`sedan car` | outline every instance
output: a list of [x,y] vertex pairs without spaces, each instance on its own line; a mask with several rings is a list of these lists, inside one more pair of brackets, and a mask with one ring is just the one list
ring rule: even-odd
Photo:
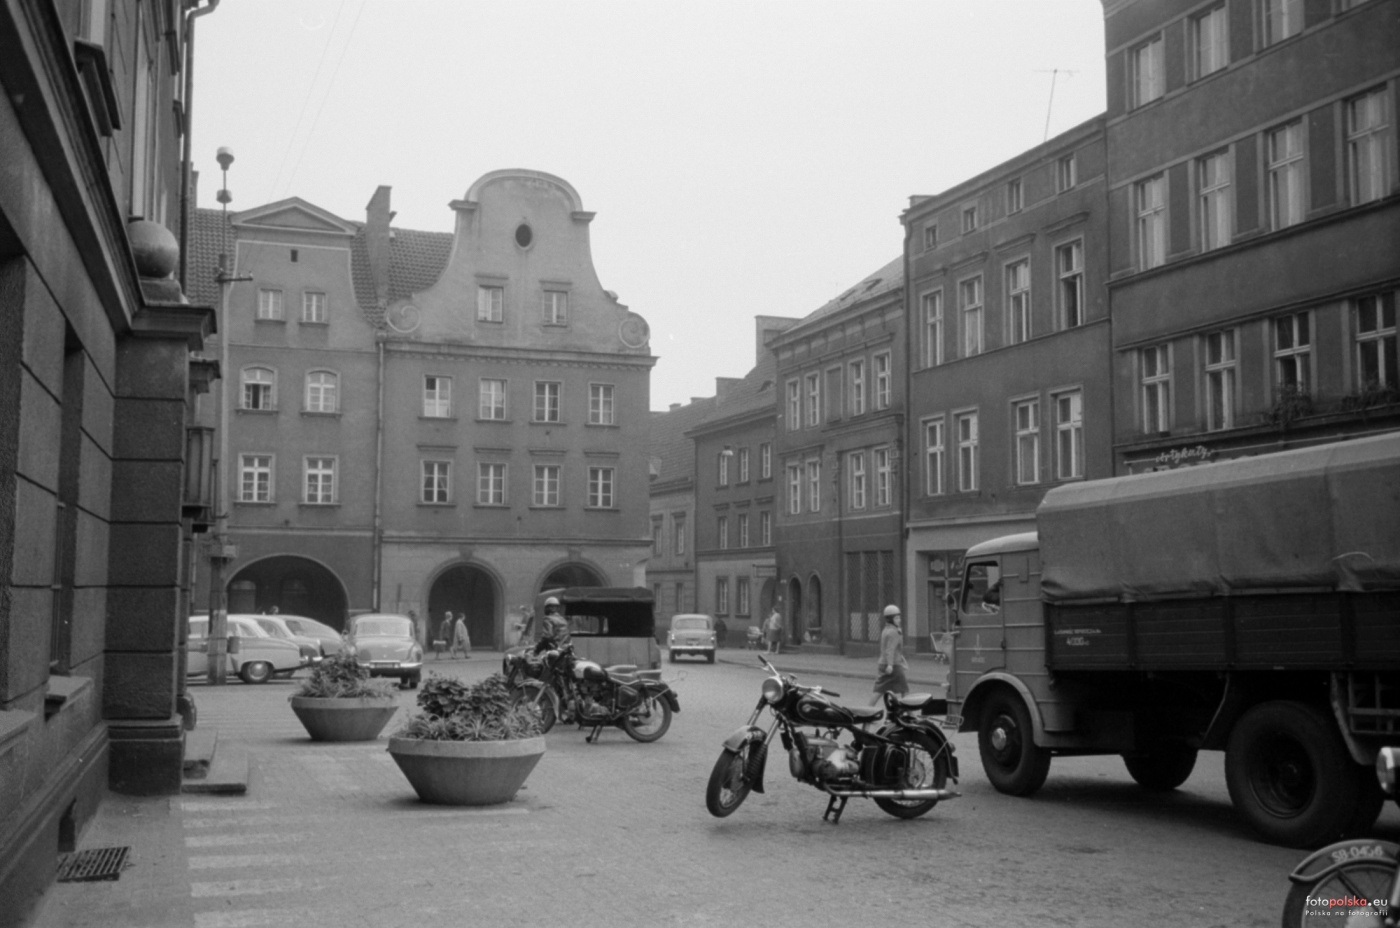
[[286,617],[277,614],[271,615],[258,614],[245,617],[254,621],[266,632],[273,637],[292,641],[298,645],[305,660],[311,664],[319,663],[325,657],[319,639],[302,635],[292,629]]
[[290,615],[282,615],[281,617],[287,626],[294,634],[317,640],[320,644],[321,652],[326,656],[332,656],[339,653],[345,643],[341,632],[322,622],[302,616]]
[[397,677],[402,688],[417,688],[421,679],[423,656],[423,650],[415,635],[415,623],[408,616],[389,614],[364,614],[352,617],[346,645],[360,666],[368,670],[371,676]]
[[[250,616],[230,615],[228,619],[228,670],[238,676],[246,683],[265,683],[277,674],[291,674],[307,664],[300,647],[290,640],[274,637],[265,632]],[[190,617],[187,644],[187,675],[202,675],[208,672],[208,645],[209,617],[204,614]]]
[[714,618],[706,614],[679,614],[672,617],[668,640],[669,660],[674,663],[679,656],[703,656],[711,663],[715,661],[716,637]]

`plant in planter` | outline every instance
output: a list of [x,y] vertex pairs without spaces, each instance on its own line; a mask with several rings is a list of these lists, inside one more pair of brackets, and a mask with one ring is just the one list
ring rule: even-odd
[[320,661],[289,699],[293,710],[314,741],[360,741],[376,739],[398,709],[393,682],[371,679],[367,670],[359,666],[354,656],[343,652]]
[[485,805],[510,801],[546,751],[538,712],[527,705],[517,705],[499,672],[474,685],[439,675],[430,675],[417,696],[419,710],[389,740],[389,752],[423,802],[458,805]]

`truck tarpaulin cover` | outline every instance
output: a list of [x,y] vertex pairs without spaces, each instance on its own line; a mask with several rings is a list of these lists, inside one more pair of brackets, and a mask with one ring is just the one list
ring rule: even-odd
[[1113,599],[1127,601],[1306,588],[1364,591],[1400,589],[1400,433],[1173,470],[1062,486],[1047,493],[1037,513],[1042,569],[1042,596],[1051,602]]

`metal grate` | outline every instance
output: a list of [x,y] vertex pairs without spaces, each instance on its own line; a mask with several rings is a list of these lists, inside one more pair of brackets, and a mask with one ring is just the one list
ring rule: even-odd
[[73,882],[106,880],[113,881],[119,879],[121,872],[126,866],[126,862],[130,847],[110,847],[85,850],[61,855],[56,882]]

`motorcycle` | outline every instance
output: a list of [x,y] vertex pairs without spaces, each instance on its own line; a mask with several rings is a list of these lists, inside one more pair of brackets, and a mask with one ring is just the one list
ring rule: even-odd
[[[779,734],[793,777],[826,793],[829,801],[822,819],[837,825],[849,798],[871,798],[886,814],[910,820],[928,813],[940,801],[961,795],[947,787],[948,781],[958,782],[958,765],[954,747],[927,713],[937,702],[931,694],[884,694],[883,707],[848,707],[832,700],[841,694],[814,686],[797,685],[794,675],[782,673],[760,654],[759,661],[771,675],[763,682],[761,695],[748,723],[729,736],[710,776],[706,792],[706,807],[716,818],[731,815],[751,792],[765,792],[764,775],[770,742]],[[766,730],[757,724],[766,707],[774,718]],[[848,744],[837,740],[845,733],[852,737]]]
[[666,683],[617,668],[605,668],[595,662],[577,657],[571,644],[556,647],[548,638],[533,649],[508,656],[504,668],[507,686],[512,689],[516,703],[531,706],[540,714],[543,732],[548,732],[558,720],[593,729],[585,741],[594,744],[605,726],[618,726],[636,741],[647,743],[659,740],[670,727],[673,713],[680,711],[677,695]]
[[[1344,918],[1343,925],[1364,924],[1371,928],[1395,928],[1400,925],[1400,905],[1396,904],[1400,891],[1400,844],[1377,839],[1353,839],[1334,843],[1318,850],[1302,861],[1289,876],[1293,884],[1286,899],[1282,922],[1284,928],[1298,928],[1312,925],[1322,918]],[[1376,762],[1377,778],[1384,793],[1395,797],[1400,748],[1386,747],[1380,750]]]

